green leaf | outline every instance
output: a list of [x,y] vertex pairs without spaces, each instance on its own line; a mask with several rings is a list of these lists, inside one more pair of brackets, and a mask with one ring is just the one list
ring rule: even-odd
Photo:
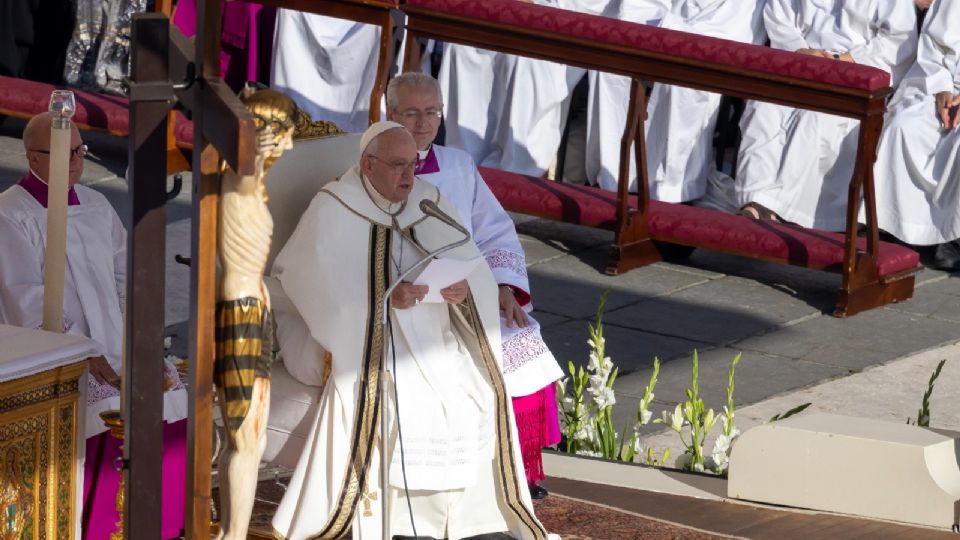
[[813,403],[808,402],[800,405],[789,410],[783,413],[777,414],[770,418],[768,422],[773,422],[785,419],[789,417],[797,414],[803,411]]

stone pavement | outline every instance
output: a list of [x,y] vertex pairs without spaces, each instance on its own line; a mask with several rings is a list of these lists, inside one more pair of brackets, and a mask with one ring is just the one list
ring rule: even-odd
[[[728,364],[738,351],[744,356],[737,370],[735,396],[738,407],[766,402],[788,409],[788,401],[766,401],[837,380],[840,395],[845,393],[843,381],[849,381],[871,405],[854,412],[868,416],[874,407],[895,402],[884,398],[906,381],[915,386],[887,414],[902,421],[915,413],[932,366],[904,363],[905,368],[868,370],[859,378],[849,376],[926,350],[960,342],[960,281],[952,275],[928,269],[919,274],[915,295],[910,301],[880,308],[843,320],[830,316],[840,276],[697,250],[689,259],[672,263],[660,262],[613,278],[602,273],[611,233],[516,215],[519,233],[526,250],[537,320],[541,322],[546,341],[564,368],[568,360],[585,365],[587,358],[587,323],[593,319],[602,292],[611,289],[604,320],[608,354],[621,370],[616,386],[618,401],[614,418],[619,427],[632,422],[655,356],[663,361],[654,404],[654,417],[683,399],[690,376],[690,356],[695,349],[700,352],[700,388],[708,407],[722,409]],[[186,354],[189,282],[188,268],[175,264],[173,254],[189,254],[190,176],[186,174],[182,193],[168,206],[167,289],[166,321],[177,353]],[[103,192],[116,206],[122,219],[129,225],[129,206],[125,196],[126,140],[85,131],[84,135],[91,148],[82,182]],[[19,138],[24,122],[10,118],[0,126],[0,190],[12,184],[27,170]],[[943,351],[950,359],[934,394],[956,395],[960,384],[950,362],[956,362],[956,348]],[[939,426],[960,429],[955,411],[951,411],[950,424]],[[663,428],[650,425],[649,433]]]

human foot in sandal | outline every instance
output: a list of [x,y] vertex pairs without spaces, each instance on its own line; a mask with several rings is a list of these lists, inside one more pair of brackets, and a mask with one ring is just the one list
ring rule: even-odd
[[761,220],[779,222],[783,222],[779,215],[768,208],[756,202],[748,202],[740,208],[738,215],[750,218],[756,220]]

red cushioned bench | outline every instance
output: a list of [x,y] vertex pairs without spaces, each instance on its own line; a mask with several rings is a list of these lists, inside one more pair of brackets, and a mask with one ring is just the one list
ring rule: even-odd
[[[845,238],[843,234],[808,229],[801,227],[767,221],[758,221],[709,209],[650,200],[648,231],[651,239],[833,272],[841,272],[844,258]],[[575,224],[616,231],[617,197],[615,193],[592,187],[567,184],[481,166],[480,172],[490,189],[507,210]],[[878,274],[888,281],[898,280],[915,272],[919,263],[919,255],[913,250],[898,244],[880,242],[877,264]],[[864,238],[858,238],[857,247],[862,252],[867,245]],[[637,196],[631,196],[631,204],[637,205]]]
[[[507,209],[616,231],[609,273],[618,273],[661,259],[653,239],[840,273],[843,277],[834,314],[844,316],[913,296],[914,273],[920,269],[917,254],[908,248],[880,242],[877,225],[872,170],[887,96],[890,92],[888,73],[868,66],[845,64],[839,70],[835,61],[757,46],[510,0],[406,0],[401,8],[407,16],[407,66],[418,64],[416,41],[425,37],[624,75],[633,79],[622,146],[618,193],[548,182],[502,171],[484,170],[483,175]],[[642,81],[671,84],[859,119],[860,125],[857,157],[848,192],[847,224],[843,235],[751,220],[704,209],[649,200],[643,124],[646,104]],[[628,195],[628,157],[633,151],[638,167],[638,196]],[[857,237],[859,205],[862,199],[866,218],[866,238]]]
[[[129,133],[128,100],[121,96],[98,94],[75,89],[71,89],[75,96],[77,110],[72,120],[79,128],[106,132],[119,137],[126,137]],[[24,118],[28,118],[48,110],[49,99],[53,90],[61,88],[50,84],[4,76],[0,76],[0,115]],[[168,135],[168,174],[189,170],[189,159],[185,158],[182,152],[191,150],[193,143],[193,124],[178,112],[175,116],[174,125]]]

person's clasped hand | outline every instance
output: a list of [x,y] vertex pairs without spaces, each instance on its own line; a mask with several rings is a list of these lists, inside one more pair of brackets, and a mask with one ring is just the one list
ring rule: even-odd
[[453,304],[460,304],[465,300],[469,292],[469,286],[466,280],[461,280],[461,281],[440,290],[441,295],[446,302]]
[[937,116],[945,129],[952,129],[960,126],[960,94],[954,95],[951,91],[939,92],[936,96],[936,108]]
[[425,285],[417,285],[407,282],[403,282],[395,288],[391,296],[391,304],[394,309],[408,309],[420,303],[429,291],[429,287]]
[[88,362],[89,373],[101,384],[108,385],[119,388],[120,384],[120,377],[113,369],[107,360],[101,355],[96,357],[91,357]]
[[499,306],[504,315],[507,327],[512,328],[515,324],[521,328],[527,327],[529,323],[528,317],[516,299],[513,289],[507,285],[501,285],[499,288]]

